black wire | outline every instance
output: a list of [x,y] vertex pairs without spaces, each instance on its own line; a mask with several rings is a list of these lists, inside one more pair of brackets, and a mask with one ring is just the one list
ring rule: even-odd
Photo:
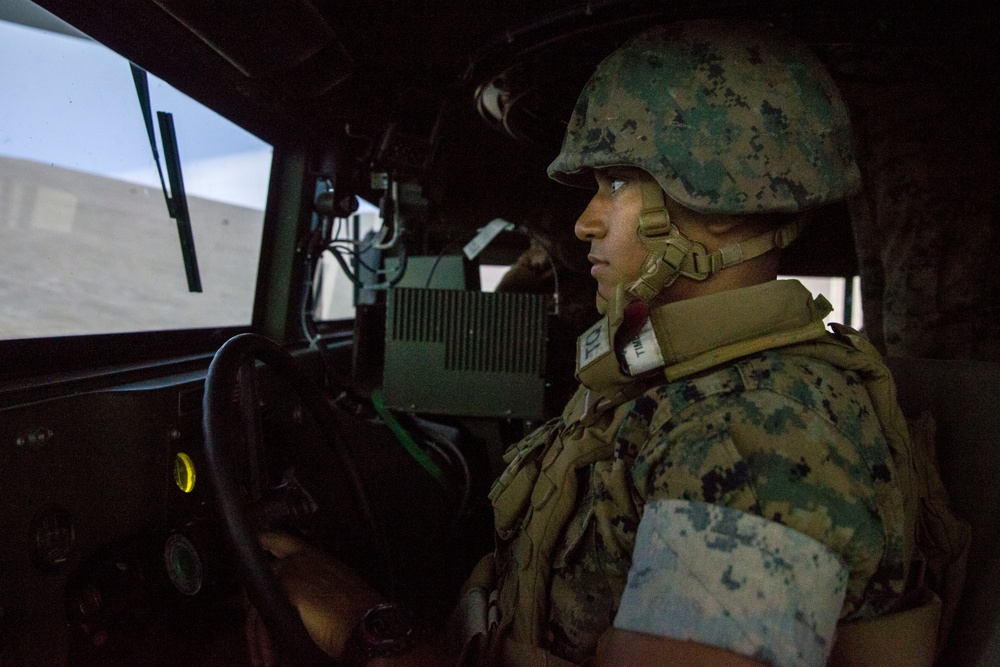
[[525,226],[521,225],[517,229],[531,240],[537,241],[538,244],[542,249],[545,254],[553,273],[554,290],[553,297],[554,315],[559,315],[559,294],[560,296],[558,270],[551,250],[546,240],[541,236],[533,232]]
[[338,241],[343,226],[344,220],[343,218],[336,218],[336,226],[330,236],[330,242]]
[[[340,246],[335,244],[343,243],[343,241],[336,241],[327,246],[326,250],[330,251],[332,253],[336,252],[339,253],[349,253],[353,254],[353,248]],[[360,266],[374,273],[382,272],[383,270],[369,265],[359,257],[354,258]]]
[[[467,510],[472,484],[471,471],[467,461],[457,445],[443,437],[440,437],[429,429],[421,429],[427,437],[427,444],[435,443],[439,447],[447,449],[456,459],[461,470],[463,482],[461,489],[461,497],[456,512],[456,521],[461,520],[464,516]],[[445,460],[450,461],[450,457],[444,456]]]
[[451,241],[443,246],[441,250],[436,257],[431,267],[425,284],[425,288],[429,288],[431,284],[433,276],[440,262],[445,255],[447,251],[456,245],[457,241]]
[[425,288],[429,288],[431,284],[433,276],[439,263],[444,256],[443,251],[438,254],[433,263],[431,267],[425,284]]
[[[332,246],[328,247],[336,261],[338,262],[348,278],[356,285],[364,289],[382,289],[395,286],[404,277],[408,264],[408,258],[405,247],[405,243],[399,243],[399,257],[400,263],[395,275],[390,281],[376,284],[367,284],[361,281],[356,275],[348,266],[341,254],[342,249]],[[377,273],[383,273],[382,269],[377,271]],[[375,270],[365,266],[371,270]]]
[[[390,280],[388,287],[393,287],[400,282],[405,275],[408,265],[408,253],[407,255],[404,239],[400,237],[398,246],[399,248],[399,253],[398,255],[400,263],[398,267],[397,274],[394,278]],[[399,229],[395,232],[399,234],[403,231]]]
[[[315,313],[316,301],[314,292],[315,280],[315,271],[320,265],[319,259],[322,253],[318,251],[323,242],[325,221],[321,221],[320,227],[312,232],[306,244],[305,256],[303,262],[304,277],[300,299],[300,325],[303,333],[311,347],[317,348],[317,342],[320,336],[315,324]],[[327,362],[324,354],[324,362]]]
[[360,287],[366,287],[363,283],[362,284],[354,273],[347,265],[339,250],[332,247],[328,248],[335,259],[340,265],[347,277],[356,285]]

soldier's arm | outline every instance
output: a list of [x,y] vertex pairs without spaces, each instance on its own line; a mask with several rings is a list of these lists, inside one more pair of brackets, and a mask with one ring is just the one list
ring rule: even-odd
[[847,569],[841,559],[821,542],[781,524],[733,508],[679,499],[664,499],[647,503],[637,533],[629,577],[611,632],[598,647],[599,664],[618,664],[622,655],[642,655],[644,661],[630,664],[712,665],[825,665],[832,643],[847,584]]
[[766,664],[737,653],[716,647],[689,641],[682,641],[644,633],[612,628],[599,648],[593,665],[601,667],[629,664],[638,667],[668,664],[677,667],[766,667]]
[[[614,633],[628,631],[671,640],[707,644],[769,664],[824,665],[833,642],[837,622],[845,612],[870,602],[866,592],[889,578],[882,573],[896,560],[885,556],[883,517],[872,509],[873,473],[867,468],[869,457],[881,462],[846,437],[830,414],[847,423],[846,415],[862,414],[847,383],[823,382],[837,390],[831,398],[821,396],[811,403],[829,407],[825,412],[807,409],[793,398],[796,385],[818,387],[800,380],[782,357],[748,361],[747,376],[770,378],[769,390],[743,391],[734,397],[686,391],[697,398],[681,417],[674,414],[674,428],[659,432],[642,447],[631,472],[645,511],[636,537],[630,574],[614,625]],[[877,450],[877,423],[861,439]],[[608,651],[624,640],[609,636]],[[872,597],[876,604],[890,595]]]

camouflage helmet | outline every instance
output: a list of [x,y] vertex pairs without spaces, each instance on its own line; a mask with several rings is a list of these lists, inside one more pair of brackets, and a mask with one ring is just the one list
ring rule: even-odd
[[797,212],[842,199],[855,192],[861,179],[854,159],[848,112],[836,86],[816,56],[802,42],[764,23],[704,20],[661,26],[642,33],[604,59],[581,93],[567,130],[560,154],[548,168],[549,177],[570,185],[594,185],[588,169],[618,166],[638,167],[651,174],[670,198],[695,211],[712,214],[740,214],[760,212]]

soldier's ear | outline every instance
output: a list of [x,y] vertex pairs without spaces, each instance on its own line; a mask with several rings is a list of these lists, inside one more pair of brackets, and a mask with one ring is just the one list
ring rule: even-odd
[[703,216],[701,220],[703,226],[710,236],[724,243],[736,243],[781,228],[806,214],[796,213],[794,214],[762,214]]
[[750,227],[744,216],[721,215],[719,216],[705,216],[703,224],[709,233],[714,236],[721,238],[728,237],[742,227]]
[[719,244],[724,245],[742,240],[742,236],[751,230],[754,226],[743,216],[711,214],[705,214],[687,209],[678,210],[677,217],[671,212],[671,217],[680,228],[693,238],[713,247]]

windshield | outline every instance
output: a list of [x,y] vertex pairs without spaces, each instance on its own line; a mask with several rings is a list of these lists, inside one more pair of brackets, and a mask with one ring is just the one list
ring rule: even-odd
[[173,114],[203,293],[189,293],[177,226],[168,214],[128,61],[92,40],[0,19],[0,189],[0,339],[8,339],[250,325],[272,151],[267,144],[153,76],[148,76],[152,109]]

